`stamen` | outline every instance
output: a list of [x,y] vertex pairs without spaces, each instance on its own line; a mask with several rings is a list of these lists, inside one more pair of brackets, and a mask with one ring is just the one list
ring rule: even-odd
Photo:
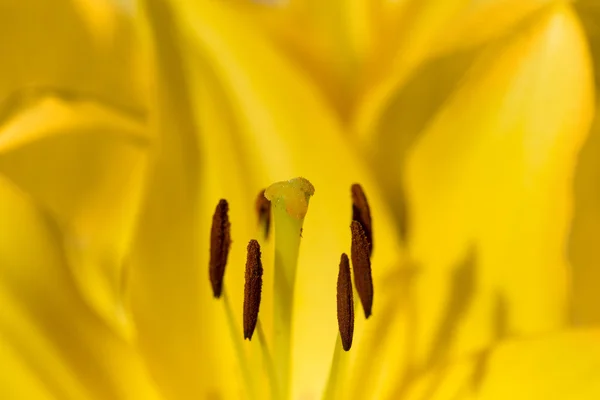
[[256,327],[261,298],[262,281],[263,267],[262,269],[260,244],[255,240],[251,240],[248,245],[247,250],[247,256],[245,276],[244,301],[243,312],[244,338],[251,340],[254,331]]
[[264,332],[260,318],[258,318],[256,326],[260,345],[262,353],[263,363],[265,368],[267,372],[269,383],[271,391],[271,399],[277,399],[281,398],[278,387],[277,376],[275,370],[275,365],[267,344],[266,336]]
[[344,392],[344,385],[339,384],[346,380],[347,371],[349,362],[349,353],[343,351],[343,345],[341,342],[341,336],[337,335],[335,346],[326,387],[323,393],[322,400],[330,400],[347,398]]
[[228,204],[226,200],[221,199],[216,208],[213,218],[211,230],[210,254],[209,273],[213,292],[215,299],[221,296],[224,274],[231,242],[230,233],[230,224],[228,216]]
[[371,272],[371,267],[368,241],[362,225],[356,221],[352,221],[351,226],[352,238],[351,251],[351,255],[354,272],[354,277],[355,285],[361,301],[364,311],[366,319],[371,315],[373,299],[373,286]]
[[223,287],[222,294],[226,317],[227,324],[230,332],[231,338],[234,344],[234,348],[242,373],[246,389],[250,395],[249,397],[253,399],[257,398],[256,394],[256,390],[249,365],[248,359],[243,348],[243,342],[239,335],[239,326],[236,324],[232,306],[227,294],[225,287]]
[[337,314],[338,324],[343,348],[346,352],[351,348],[354,328],[354,304],[350,269],[348,256],[344,253],[343,253],[340,261],[337,285]]
[[369,204],[362,188],[359,184],[353,184],[351,188],[353,207],[352,205],[353,213],[352,220],[358,221],[363,227],[369,246],[369,256],[372,252],[373,246],[372,227],[372,223]]
[[255,206],[258,217],[259,224],[263,227],[264,231],[264,239],[267,239],[269,235],[271,219],[271,203],[265,196],[265,190],[261,190],[258,195],[256,199]]

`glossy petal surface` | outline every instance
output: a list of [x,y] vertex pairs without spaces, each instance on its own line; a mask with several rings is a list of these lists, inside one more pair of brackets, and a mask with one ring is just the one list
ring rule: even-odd
[[141,100],[145,73],[142,69],[133,72],[139,65],[140,52],[136,51],[132,24],[120,14],[110,2],[50,1],[28,1],[19,3],[5,2],[0,3],[0,47],[4,55],[0,76],[0,173],[9,178],[55,218],[64,234],[64,242],[70,267],[82,294],[102,317],[125,337],[131,337],[132,331],[122,300],[124,262],[136,217],[149,142],[144,129],[144,104]]
[[569,233],[572,210],[571,184],[578,152],[589,130],[593,109],[592,77],[589,56],[580,25],[569,8],[558,5],[527,28],[483,52],[455,92],[443,105],[409,155],[406,173],[409,208],[412,212],[414,232],[411,251],[422,270],[418,279],[415,301],[419,320],[415,327],[417,340],[415,360],[424,366],[450,355],[479,348],[497,336],[509,333],[533,333],[556,328],[565,323],[568,305],[568,266],[564,251]]
[[97,399],[112,398],[135,399],[140,397],[154,399],[156,394],[143,363],[137,352],[99,318],[80,295],[79,289],[72,277],[63,248],[61,234],[51,217],[33,203],[29,197],[4,178],[0,177],[0,264],[3,272],[0,281],[0,299],[3,305],[0,311],[0,350],[1,364],[0,394],[8,398],[84,398]]

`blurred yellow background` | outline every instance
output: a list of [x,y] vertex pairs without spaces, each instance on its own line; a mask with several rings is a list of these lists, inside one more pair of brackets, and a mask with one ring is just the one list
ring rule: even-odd
[[[0,0],[0,397],[7,399],[208,399],[269,398],[269,377],[263,370],[260,344],[230,335],[228,325],[241,327],[245,244],[259,233],[254,206],[257,193],[272,183],[301,175],[316,187],[302,232],[293,305],[290,392],[283,399],[599,399],[600,393],[600,119],[596,99],[600,73],[600,2],[593,0],[271,0],[139,0]],[[365,188],[374,221],[374,315],[366,321],[358,311],[353,346],[343,359],[334,392],[326,392],[337,335],[335,289],[340,253],[350,251],[351,185],[357,181]],[[232,244],[225,280],[234,317],[212,295],[208,275],[209,240],[212,211],[221,197],[230,201]],[[273,333],[273,264],[277,243],[262,242],[265,279],[261,311],[269,338]],[[247,366],[251,371],[250,386],[241,376]]]

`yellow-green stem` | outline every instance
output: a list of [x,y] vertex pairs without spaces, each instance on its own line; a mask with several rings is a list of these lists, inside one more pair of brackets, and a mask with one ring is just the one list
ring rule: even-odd
[[265,192],[265,197],[271,201],[274,219],[275,237],[274,296],[273,322],[274,336],[274,361],[278,377],[278,385],[282,398],[290,397],[291,338],[293,315],[293,300],[299,249],[304,219],[307,212],[309,199],[314,193],[314,188],[305,178],[296,178],[291,180],[272,184]]
[[258,319],[257,323],[257,327],[258,337],[260,344],[264,366],[267,372],[271,393],[272,399],[276,400],[281,398],[279,392],[277,378],[273,361],[271,354],[268,347],[266,337],[260,319]]
[[337,337],[329,375],[326,387],[323,396],[323,400],[333,400],[337,398],[341,398],[340,393],[339,382],[343,380],[342,378],[346,371],[346,362],[347,354],[343,349],[340,335],[338,333]]
[[291,348],[291,327],[292,323],[294,290],[299,249],[303,220],[296,219],[288,215],[285,209],[276,206],[274,211],[275,219],[275,257],[274,280],[274,346],[275,362],[279,373],[281,385],[286,396],[289,390],[290,382]]
[[222,294],[223,302],[226,314],[226,319],[235,350],[246,388],[250,398],[256,398],[256,392],[248,365],[248,361],[243,348],[243,341],[241,331],[236,324],[232,307],[224,284],[223,285]]

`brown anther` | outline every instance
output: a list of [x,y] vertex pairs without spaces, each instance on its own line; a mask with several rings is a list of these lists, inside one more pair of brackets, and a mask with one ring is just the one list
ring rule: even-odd
[[264,227],[264,238],[268,238],[270,228],[271,218],[271,203],[265,196],[265,191],[263,188],[259,193],[256,199],[255,206],[258,217],[259,224]]
[[221,199],[216,208],[213,218],[211,230],[210,252],[209,275],[215,299],[220,297],[222,290],[223,280],[231,241],[230,234],[230,224],[228,216],[228,204],[226,200]]
[[351,250],[351,255],[354,272],[354,279],[356,288],[364,310],[366,319],[371,315],[373,299],[373,286],[371,272],[371,265],[370,261],[368,241],[362,225],[357,221],[352,221],[351,226],[352,239]]
[[369,256],[372,252],[373,245],[372,228],[372,223],[369,204],[362,188],[360,184],[354,184],[351,186],[352,200],[353,204],[352,209],[353,211],[352,220],[357,221],[362,225],[369,245]]
[[337,316],[340,335],[343,349],[347,352],[351,347],[353,338],[354,324],[354,305],[349,260],[347,255],[343,252],[341,258],[337,283]]
[[244,300],[243,311],[243,319],[244,339],[251,339],[257,323],[258,316],[261,298],[262,278],[263,270],[261,260],[260,244],[255,240],[251,240],[247,247],[247,257],[245,275]]

